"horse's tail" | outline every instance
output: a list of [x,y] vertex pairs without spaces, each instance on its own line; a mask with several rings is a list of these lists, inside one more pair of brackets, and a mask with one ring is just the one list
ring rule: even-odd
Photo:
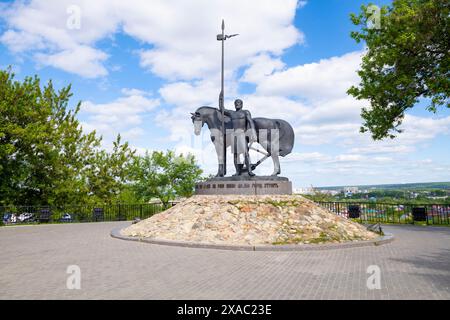
[[278,129],[280,134],[279,139],[279,155],[283,157],[291,153],[294,145],[294,140],[295,136],[294,131],[291,125],[286,121],[278,119],[276,119],[275,122],[276,126]]

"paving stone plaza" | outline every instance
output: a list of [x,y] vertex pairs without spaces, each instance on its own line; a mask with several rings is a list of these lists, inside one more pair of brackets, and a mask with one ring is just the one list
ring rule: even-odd
[[[69,224],[7,227],[0,228],[0,241],[2,248],[0,263],[0,299],[450,299],[450,228],[407,226],[385,226],[385,231],[395,234],[396,239],[391,243],[379,246],[339,249],[290,252],[258,252],[172,247],[119,240],[110,237],[110,230],[129,224],[122,222]],[[79,266],[81,273],[81,289],[67,289],[67,268],[71,265]],[[367,289],[367,279],[372,275],[366,271],[373,265],[380,267],[380,289]]]

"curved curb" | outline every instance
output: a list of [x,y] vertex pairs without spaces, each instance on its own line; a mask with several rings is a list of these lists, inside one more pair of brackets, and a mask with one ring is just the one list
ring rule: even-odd
[[394,235],[386,233],[385,235],[373,240],[360,241],[355,242],[323,244],[283,245],[232,245],[210,244],[191,242],[156,239],[125,236],[120,233],[123,227],[113,229],[110,233],[111,237],[127,241],[141,242],[159,245],[208,249],[228,250],[243,251],[299,251],[322,250],[326,250],[373,246],[377,246],[389,243],[394,240]]

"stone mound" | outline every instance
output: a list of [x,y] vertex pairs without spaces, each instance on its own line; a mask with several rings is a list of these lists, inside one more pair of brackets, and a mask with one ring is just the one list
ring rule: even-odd
[[247,196],[237,195],[206,196],[196,195],[165,211],[122,230],[121,234],[126,236],[164,240],[195,242],[208,244],[245,245],[277,244],[281,245],[288,244],[334,243],[375,239],[379,235],[365,229],[362,225],[338,216],[303,197],[296,195]]

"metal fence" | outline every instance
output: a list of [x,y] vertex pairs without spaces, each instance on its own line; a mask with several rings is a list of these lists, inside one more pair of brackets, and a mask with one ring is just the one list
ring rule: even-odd
[[[136,218],[145,219],[166,209],[159,203],[151,203],[147,204],[129,204],[95,205],[47,206],[0,206],[0,216],[4,224],[44,223],[96,222],[101,221],[123,221],[132,220]],[[408,224],[421,223],[431,225],[450,225],[450,204],[445,205],[439,204],[429,204],[417,205],[407,204],[403,205],[399,204],[356,202],[316,202],[321,206],[341,216],[354,219],[362,223],[381,223]],[[172,207],[177,202],[170,202],[167,207]]]
[[418,223],[430,225],[450,225],[450,204],[401,204],[354,202],[318,202],[318,204],[336,214],[347,218],[351,218],[362,223],[381,223],[404,224],[411,224]]
[[[0,216],[4,224],[44,223],[59,223],[82,222],[115,221],[123,221],[132,220],[136,218],[145,219],[166,209],[159,203],[150,203],[148,204],[124,204],[102,205],[79,205],[57,206],[0,206]],[[167,205],[170,207],[176,204],[176,202],[171,202]]]

